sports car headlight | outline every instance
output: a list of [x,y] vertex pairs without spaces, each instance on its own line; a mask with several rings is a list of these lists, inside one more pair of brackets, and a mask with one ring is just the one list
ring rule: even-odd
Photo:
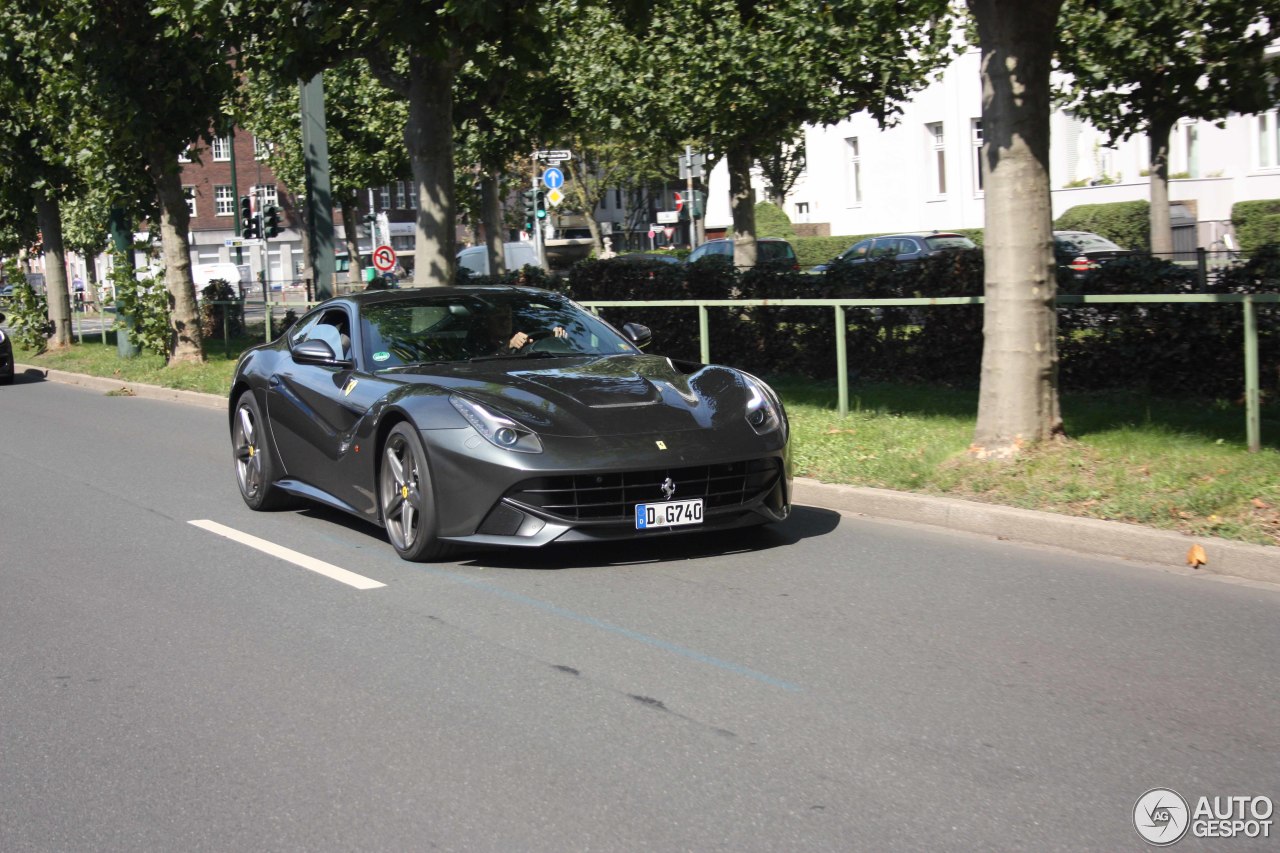
[[542,446],[538,435],[529,429],[473,400],[455,394],[450,396],[450,402],[459,413],[488,441],[499,448],[518,452],[535,453],[542,453]]
[[749,397],[746,406],[745,416],[748,423],[757,434],[763,435],[778,429],[783,423],[780,407],[770,389],[754,377],[743,375]]
[[6,339],[6,336],[3,330],[0,330],[0,344],[3,344]]

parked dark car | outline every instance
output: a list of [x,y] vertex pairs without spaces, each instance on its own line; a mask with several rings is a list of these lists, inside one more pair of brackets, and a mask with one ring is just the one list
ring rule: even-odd
[[819,264],[810,269],[814,272],[823,272],[833,263],[840,261],[855,263],[884,259],[905,262],[953,251],[977,248],[977,244],[964,235],[948,232],[916,232],[878,236],[865,239],[854,244],[827,264]]
[[[757,238],[757,265],[782,266],[793,269],[798,269],[797,257],[794,249],[790,243],[782,238]],[[730,238],[719,238],[710,240],[694,249],[686,259],[686,263],[691,264],[708,257],[718,257],[727,258],[731,263],[734,252],[734,240]]]
[[[14,380],[15,370],[11,338],[4,330],[0,328],[0,384],[12,384]],[[4,322],[5,316],[0,313],[0,325]]]
[[233,467],[242,497],[250,508],[261,511],[299,497],[319,502],[384,527],[394,548],[407,561],[441,558],[448,543],[535,547],[553,542],[614,541],[783,521],[790,510],[789,426],[780,400],[765,383],[739,370],[643,354],[651,331],[634,323],[619,331],[561,295],[531,288],[468,286],[356,293],[322,302],[276,341],[247,350],[236,367],[228,408]]
[[1054,231],[1055,254],[1058,266],[1071,269],[1076,278],[1082,278],[1089,272],[1114,259],[1132,256],[1134,253],[1097,234],[1081,231]]

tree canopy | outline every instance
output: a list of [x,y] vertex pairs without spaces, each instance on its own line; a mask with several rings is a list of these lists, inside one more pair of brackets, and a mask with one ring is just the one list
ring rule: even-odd
[[1280,7],[1271,0],[1071,0],[1064,5],[1058,55],[1060,69],[1068,75],[1061,91],[1065,104],[1077,115],[1108,133],[1113,141],[1143,133],[1149,137],[1151,149],[1151,251],[1158,253],[1172,252],[1167,183],[1170,132],[1179,119],[1220,121],[1233,112],[1246,113],[1268,108],[1276,98],[1275,77],[1265,54],[1275,35]]

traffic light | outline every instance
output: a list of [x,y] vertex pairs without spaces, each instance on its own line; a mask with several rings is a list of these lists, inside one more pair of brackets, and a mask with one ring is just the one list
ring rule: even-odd
[[267,205],[264,211],[263,224],[263,233],[266,238],[274,238],[278,236],[281,230],[279,208],[275,205]]
[[536,197],[538,193],[533,190],[526,190],[521,194],[524,201],[525,231],[532,231],[537,218],[537,206]]
[[258,223],[252,208],[252,201],[251,197],[246,195],[240,198],[240,214],[241,236],[246,239],[256,239],[260,236],[258,228]]
[[541,189],[535,190],[535,215],[538,220],[545,220],[548,215],[546,197],[546,191]]

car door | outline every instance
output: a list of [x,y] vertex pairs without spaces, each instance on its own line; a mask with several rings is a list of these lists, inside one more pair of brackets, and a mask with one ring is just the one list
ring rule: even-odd
[[[351,339],[355,326],[346,307],[329,307],[303,320],[289,338],[290,355],[278,363],[277,371],[268,380],[268,413],[284,468],[290,478],[298,480],[346,503],[350,493],[350,474],[341,463],[347,455],[355,426],[376,399],[375,384],[355,366],[359,358],[357,342]],[[335,355],[348,359],[347,364],[325,365],[301,363],[292,358],[292,349],[307,340],[324,340],[336,350]]]

